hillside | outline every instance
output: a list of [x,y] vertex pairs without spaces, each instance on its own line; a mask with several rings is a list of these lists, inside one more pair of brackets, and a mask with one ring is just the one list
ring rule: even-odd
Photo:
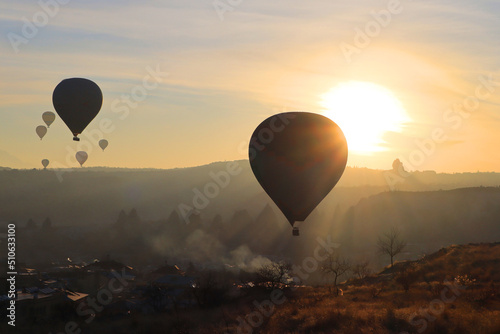
[[[203,166],[165,170],[157,169],[134,169],[97,167],[62,170],[51,169],[43,170],[20,170],[12,169],[0,170],[0,221],[17,221],[21,226],[31,218],[38,222],[49,216],[56,226],[100,224],[114,220],[118,211],[137,209],[145,220],[166,219],[172,211],[181,208],[196,208],[204,219],[212,219],[219,214],[225,219],[229,219],[237,209],[247,209],[251,215],[256,216],[265,205],[269,204],[276,210],[275,206],[259,185],[252,173],[247,159],[227,162],[218,162]],[[332,217],[337,207],[343,212],[363,198],[389,190],[424,191],[465,187],[500,186],[500,173],[476,173],[442,174],[430,171],[406,173],[404,177],[399,176],[394,184],[394,172],[348,167],[339,183],[320,204],[317,209],[323,215]],[[204,195],[211,190],[206,185],[217,183],[216,177],[221,185],[215,189],[214,194]],[[222,175],[227,175],[228,167],[235,168],[226,185]]]
[[386,192],[371,196],[362,200],[346,212],[338,231],[336,240],[347,246],[349,252],[369,254],[373,254],[378,235],[387,231],[393,226],[397,227],[408,244],[406,258],[414,258],[426,253],[432,252],[447,245],[477,242],[494,242],[500,240],[500,208],[498,204],[500,200],[500,187],[479,187],[477,188],[467,188],[444,191],[416,192]]
[[377,274],[361,279],[353,279],[344,284],[345,288],[351,285],[368,285],[386,281],[390,281],[392,276],[405,271],[412,271],[413,278],[414,283],[423,282],[428,283],[433,282],[452,281],[456,277],[463,277],[467,276],[470,280],[474,280],[474,286],[485,286],[493,282],[500,282],[500,242],[493,243],[473,243],[465,245],[453,245],[442,248],[436,252],[426,255],[419,259],[396,262],[393,267],[387,266]]
[[[81,319],[75,319],[82,328],[90,333],[136,333],[138,329],[145,333],[225,333],[229,334],[244,333],[365,333],[388,334],[398,333],[457,334],[495,334],[500,332],[500,242],[449,246],[415,261],[398,262],[394,270],[385,269],[378,273],[361,279],[352,279],[340,285],[344,293],[337,296],[330,285],[287,287],[280,291],[257,287],[249,288],[211,287],[224,298],[224,304],[207,307],[181,308],[156,314],[133,314],[104,318],[87,324]],[[46,333],[56,328],[64,328],[65,322],[51,322],[37,327],[32,333]]]
[[[401,232],[401,236],[408,244],[403,253],[396,256],[396,260],[412,260],[433,252],[447,245],[464,243],[500,240],[500,211],[496,205],[500,199],[500,188],[479,187],[444,191],[422,192],[387,192],[369,196],[345,211],[337,208],[331,216],[320,210],[314,211],[305,223],[301,224],[301,234],[299,238],[292,237],[288,223],[272,205],[265,204],[255,213],[247,209],[234,209],[231,215],[218,214],[208,219],[200,215],[192,215],[187,223],[175,211],[171,211],[167,218],[153,221],[145,220],[141,211],[133,210],[116,212],[110,221],[99,224],[75,226],[59,226],[53,223],[49,229],[38,222],[29,228],[18,227],[17,232],[17,251],[19,260],[30,265],[45,264],[49,261],[64,263],[68,257],[82,263],[108,256],[140,268],[167,260],[180,264],[192,262],[208,267],[234,266],[241,269],[254,270],[258,265],[267,261],[285,260],[300,265],[318,246],[319,240],[329,240],[340,245],[340,251],[354,262],[369,261],[371,269],[379,269],[390,263],[388,256],[378,254],[376,245],[378,237],[395,225]],[[308,278],[308,284],[322,283],[324,278],[317,272]],[[0,238],[0,246],[6,241]]]
[[[434,334],[459,333],[493,334],[500,332],[500,242],[449,246],[415,261],[407,261],[391,274],[387,269],[364,280],[354,280],[342,285],[344,291],[343,296],[335,296],[328,286],[306,287],[286,291],[279,303],[269,304],[270,293],[251,289],[228,306],[193,313],[182,313],[171,317],[136,319],[140,323],[147,320],[151,333],[159,333],[167,327],[187,333],[343,333],[423,333]],[[407,291],[402,283],[402,268],[412,275]]]

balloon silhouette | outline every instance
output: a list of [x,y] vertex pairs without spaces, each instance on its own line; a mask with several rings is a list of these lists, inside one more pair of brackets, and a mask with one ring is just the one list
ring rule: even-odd
[[77,161],[80,163],[81,167],[82,167],[84,163],[85,163],[88,158],[88,154],[84,151],[78,151],[75,156]]
[[41,138],[39,139],[42,140],[44,136],[45,136],[47,132],[47,128],[45,126],[41,125],[39,126],[37,126],[36,131],[37,135]]
[[102,148],[103,152],[108,145],[108,141],[106,139],[101,139],[99,142],[99,146]]
[[48,128],[54,122],[55,118],[55,114],[53,112],[49,111],[42,113],[42,118],[45,123],[47,126]]
[[43,159],[41,162],[44,168],[45,170],[49,164],[49,160],[47,159]]
[[[283,213],[293,227],[296,221],[304,221],[308,216],[338,182],[346,166],[348,151],[345,137],[338,125],[328,118],[318,114],[303,112],[288,112],[272,116],[263,121],[252,134],[249,147],[249,158],[252,170],[259,183]],[[292,235],[299,235],[298,228],[294,227]]]
[[90,80],[82,78],[71,78],[61,81],[55,88],[53,94],[52,99],[55,110],[60,117],[68,127],[74,136],[73,140],[79,141],[78,136],[96,116],[101,108],[103,98],[101,90],[97,84]]

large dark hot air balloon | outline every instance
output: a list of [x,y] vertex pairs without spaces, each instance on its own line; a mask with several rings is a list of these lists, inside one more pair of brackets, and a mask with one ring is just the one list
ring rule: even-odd
[[[249,148],[249,157],[252,170],[259,183],[283,213],[293,227],[296,221],[304,221],[313,210],[338,182],[346,166],[348,151],[345,137],[338,125],[328,118],[318,114],[303,112],[288,112],[272,116],[263,121],[256,129],[252,135]],[[298,228],[294,227],[293,234],[298,236]]]
[[54,90],[52,98],[54,107],[57,113],[68,127],[74,136],[73,140],[78,141],[78,136],[97,115],[102,105],[103,96],[101,90],[97,84],[90,80],[82,78],[71,78],[61,81]]

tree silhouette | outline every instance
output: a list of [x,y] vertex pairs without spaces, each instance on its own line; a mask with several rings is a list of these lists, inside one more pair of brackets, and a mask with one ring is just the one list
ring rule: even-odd
[[128,217],[124,210],[122,209],[119,213],[118,218],[115,224],[118,227],[123,227],[127,224],[128,220]]
[[335,293],[338,295],[339,291],[337,285],[338,278],[348,272],[351,268],[350,262],[338,253],[334,253],[328,255],[327,259],[320,264],[320,268],[323,273],[333,276],[333,285],[335,289]]
[[258,281],[265,284],[270,288],[273,289],[280,286],[282,284],[286,283],[285,280],[290,274],[292,269],[291,264],[286,262],[281,261],[281,262],[272,263],[263,266],[257,271]]
[[369,275],[371,273],[371,269],[369,267],[369,261],[364,261],[354,265],[352,268],[352,272],[357,278],[362,279]]
[[129,213],[128,217],[131,224],[135,224],[140,223],[140,219],[138,215],[137,211],[134,207]]
[[33,219],[30,218],[26,224],[26,228],[29,229],[35,229],[37,227],[35,221],[34,223]]
[[52,225],[52,223],[50,219],[50,218],[47,217],[43,222],[42,224],[42,228],[43,230],[47,230],[51,229]]
[[394,257],[402,252],[406,246],[406,242],[402,239],[400,235],[400,231],[396,228],[392,227],[389,232],[379,236],[377,244],[378,248],[380,254],[385,254],[389,255],[391,262],[391,268],[393,267],[394,261]]
[[207,271],[199,272],[197,277],[191,290],[194,297],[199,307],[204,308],[223,304],[226,302],[227,294],[231,285],[226,272],[217,272],[210,270]]

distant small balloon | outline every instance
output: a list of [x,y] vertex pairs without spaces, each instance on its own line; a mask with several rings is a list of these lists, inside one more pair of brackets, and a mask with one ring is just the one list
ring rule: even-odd
[[47,131],[47,127],[46,127],[42,125],[41,125],[36,128],[36,132],[37,134],[40,138],[42,141],[42,138],[46,135]]
[[99,142],[99,146],[102,148],[103,152],[108,145],[108,141],[106,139],[101,139]]
[[42,164],[44,168],[45,170],[49,164],[49,160],[48,159],[44,159],[42,160]]
[[48,128],[54,122],[55,118],[55,114],[53,112],[49,111],[42,113],[42,118],[45,123],[47,126]]
[[78,151],[76,154],[76,159],[80,164],[82,167],[84,163],[85,163],[88,158],[88,154],[84,151]]

